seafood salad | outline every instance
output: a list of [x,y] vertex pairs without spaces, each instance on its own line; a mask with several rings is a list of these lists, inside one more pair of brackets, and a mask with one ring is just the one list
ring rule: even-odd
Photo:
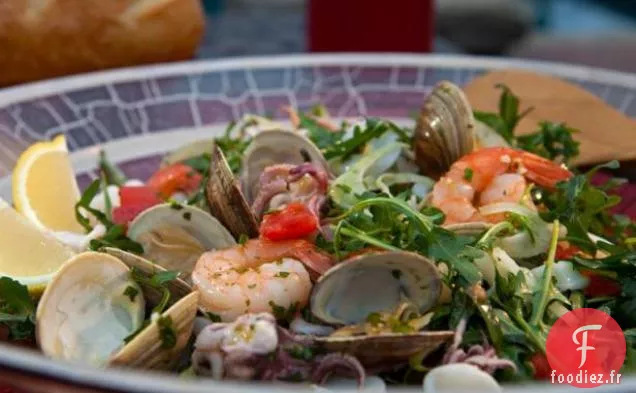
[[284,107],[285,122],[250,115],[229,126],[224,135],[186,145],[166,155],[150,179],[131,179],[102,152],[92,181],[81,192],[71,167],[63,136],[35,145],[24,152],[13,173],[13,205],[0,199],[0,342],[34,348],[51,358],[94,366],[160,370],[190,378],[324,384],[331,378],[355,379],[361,386],[372,376],[389,385],[420,385],[429,393],[467,387],[499,391],[499,384],[550,378],[551,369],[546,354],[548,332],[557,319],[575,308],[596,308],[612,316],[622,327],[628,346],[622,372],[628,373],[636,367],[636,256],[633,220],[615,212],[621,200],[615,193],[619,180],[598,181],[597,173],[617,168],[615,161],[584,171],[574,166],[579,147],[574,128],[545,120],[532,134],[516,135],[515,126],[525,114],[515,94],[503,85],[498,114],[474,110],[459,87],[443,81],[428,95],[412,127],[403,127],[375,117],[336,122],[322,106],[306,112]]

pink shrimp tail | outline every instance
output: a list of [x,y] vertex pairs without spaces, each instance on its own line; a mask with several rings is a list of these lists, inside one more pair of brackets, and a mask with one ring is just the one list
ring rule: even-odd
[[297,240],[292,251],[293,256],[302,262],[309,270],[310,277],[314,281],[318,278],[333,266],[335,262],[334,258],[329,255],[318,250],[311,242],[304,240]]

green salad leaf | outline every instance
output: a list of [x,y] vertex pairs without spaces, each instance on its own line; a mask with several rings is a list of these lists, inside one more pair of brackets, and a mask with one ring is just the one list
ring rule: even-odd
[[19,340],[33,338],[35,331],[35,313],[36,307],[28,292],[28,288],[17,281],[7,277],[0,277],[0,323],[9,328],[9,338],[12,340]]
[[518,124],[533,108],[529,108],[519,114],[520,103],[519,98],[505,85],[497,83],[496,87],[502,90],[499,102],[499,113],[495,113],[479,111],[474,111],[475,118],[488,126],[504,138],[512,147],[519,148],[552,160],[558,160],[567,163],[579,155],[579,143],[573,139],[572,134],[577,133],[576,129],[569,127],[565,124],[546,121],[541,122],[535,132],[521,136],[515,135],[515,129]]

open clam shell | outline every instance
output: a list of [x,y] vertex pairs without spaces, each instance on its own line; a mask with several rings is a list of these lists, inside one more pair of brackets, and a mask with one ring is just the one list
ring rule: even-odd
[[108,363],[109,357],[121,347],[125,338],[134,332],[142,325],[144,318],[145,299],[141,296],[131,299],[123,294],[128,286],[141,294],[141,288],[128,276],[129,268],[117,258],[101,253],[88,252],[76,255],[62,266],[48,285],[39,303],[36,315],[36,341],[45,355],[74,362],[87,363],[98,366]]
[[218,219],[229,232],[233,235],[235,239],[239,239],[241,235],[245,235],[251,238],[257,237],[259,233],[257,221],[255,216],[244,195],[241,190],[240,183],[234,176],[221,149],[215,145],[212,155],[210,173],[210,177],[206,186],[206,198],[212,215]]
[[450,341],[454,335],[454,331],[425,331],[408,334],[387,334],[367,336],[335,337],[330,336],[324,337],[318,337],[314,339],[316,345],[325,351],[352,354],[367,368],[373,368],[378,366],[395,365],[405,362],[412,356],[418,354],[424,357]]
[[433,262],[418,254],[406,252],[377,252],[354,257],[331,268],[317,281],[312,291],[310,305],[312,313],[322,321],[335,325],[347,325],[356,324],[366,320],[370,313],[392,311],[405,301],[412,303],[420,313],[424,313],[436,304],[441,291],[442,283],[438,269]]
[[[109,364],[146,369],[170,369],[190,339],[197,310],[198,292],[193,292],[188,284],[180,280],[173,280],[166,286],[172,295],[166,311],[152,321],[127,344],[123,340],[136,332],[143,324],[146,307],[153,307],[160,301],[161,295],[159,291],[149,286],[137,284],[130,276],[131,267],[147,278],[165,269],[139,257],[116,249],[106,249],[107,253],[86,252],[78,255],[70,260],[60,269],[47,288],[39,305],[36,317],[36,336],[41,349],[46,355],[56,358],[102,366]],[[165,346],[161,337],[159,320],[170,321],[175,337],[174,345]]]
[[472,109],[465,95],[459,87],[447,81],[443,81],[438,84],[427,98],[417,120],[414,135],[414,142],[415,160],[423,174],[436,178],[444,174],[456,160],[472,151],[474,147],[474,137],[475,121]]
[[307,162],[311,162],[316,164],[327,172],[329,167],[320,150],[313,142],[296,132],[280,130],[268,130],[257,134],[252,140],[244,155],[241,178],[247,200],[253,202],[259,190],[259,180],[264,168],[277,164],[294,164],[299,165]]
[[203,210],[192,206],[173,204],[163,204],[148,209],[136,218],[129,226],[128,235],[131,239],[140,243],[144,250],[144,257],[168,270],[182,272],[187,274],[191,273],[199,257],[206,251],[234,246],[236,242],[228,230],[215,218]]

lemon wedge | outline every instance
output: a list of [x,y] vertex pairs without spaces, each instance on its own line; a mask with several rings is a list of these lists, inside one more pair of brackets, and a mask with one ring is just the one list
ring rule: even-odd
[[73,251],[61,243],[51,235],[38,229],[33,223],[10,207],[4,200],[0,199],[0,259],[0,276],[7,276],[27,286],[32,294],[37,294],[42,292],[46,285],[61,266],[74,255]]
[[80,196],[79,190],[71,164],[64,135],[60,135],[50,142],[39,142],[29,147],[20,157],[13,172],[13,198],[17,211],[25,216],[39,229],[64,232],[83,233],[83,229],[75,219],[74,207]]

